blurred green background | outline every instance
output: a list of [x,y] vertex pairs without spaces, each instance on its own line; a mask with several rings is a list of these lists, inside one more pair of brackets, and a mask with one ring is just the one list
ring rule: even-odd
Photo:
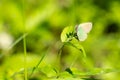
[[[15,45],[13,46],[11,45],[13,45],[16,40],[22,36],[23,36],[25,29],[28,34],[26,37],[27,53],[27,65],[28,69],[34,67],[38,63],[41,58],[42,54],[46,54],[45,58],[43,60],[41,65],[38,66],[43,67],[47,65],[55,63],[57,55],[58,52],[62,43],[61,43],[60,39],[60,35],[64,27],[69,26],[74,26],[81,23],[86,22],[92,22],[93,26],[92,30],[89,34],[87,40],[83,41],[85,42],[80,42],[83,46],[86,52],[87,56],[87,61],[88,65],[83,64],[81,59],[79,59],[76,63],[80,70],[96,68],[105,68],[120,69],[120,62],[119,64],[120,56],[120,0],[25,0],[23,5],[23,0],[0,0],[0,80],[23,80],[23,75],[18,75],[17,72],[20,72],[24,67],[23,41],[21,40]],[[65,68],[69,66],[72,62],[74,57],[77,55],[78,51],[73,48],[74,47],[68,47],[68,46],[63,49],[62,58],[62,68]],[[115,72],[111,73],[103,74],[95,76],[96,77],[102,80],[120,80],[120,73],[118,72]],[[40,76],[39,71],[33,74],[34,78],[30,80],[40,80],[41,78]],[[25,27],[24,29],[24,25],[25,23]],[[10,46],[11,47],[13,47],[9,49]]]

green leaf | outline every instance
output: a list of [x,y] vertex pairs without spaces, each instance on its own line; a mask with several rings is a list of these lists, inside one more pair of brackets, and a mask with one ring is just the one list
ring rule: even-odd
[[73,37],[73,33],[74,29],[72,26],[67,26],[69,27],[65,27],[62,32],[61,35],[61,41],[63,42],[67,42]]
[[86,58],[86,54],[84,48],[83,47],[77,39],[73,38],[72,40],[68,42],[69,44],[77,49],[83,53],[83,57]]
[[54,66],[48,65],[47,65],[43,67],[42,66],[41,70],[43,73],[47,75],[47,77],[50,77],[57,76],[56,72],[53,67]]
[[120,70],[116,69],[108,69],[98,68],[94,68],[90,70],[84,72],[79,70],[76,68],[70,68],[71,72],[72,71],[75,76],[79,76],[83,75],[86,76],[99,75],[108,73],[113,72],[120,72]]
[[70,68],[66,68],[65,71],[66,71],[70,74],[73,75],[73,73]]
[[72,78],[73,76],[66,71],[62,72],[61,72],[59,76],[59,78]]
[[[86,54],[84,49],[78,40],[74,37],[72,37],[72,39],[68,41],[64,42],[64,43],[60,49],[59,53],[58,51],[59,55],[61,55],[61,51],[62,49],[65,45],[69,45],[75,48],[83,54],[82,57],[83,62],[86,64],[88,63],[86,61],[87,57],[86,59]],[[73,66],[76,61],[78,57],[78,54],[75,55],[77,55],[75,59],[72,63],[70,67]]]

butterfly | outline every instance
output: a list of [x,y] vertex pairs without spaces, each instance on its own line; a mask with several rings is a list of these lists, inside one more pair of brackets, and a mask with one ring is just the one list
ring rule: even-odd
[[77,25],[75,30],[79,41],[83,41],[87,38],[87,34],[91,31],[92,27],[92,23],[91,22],[88,22],[80,24],[78,26]]

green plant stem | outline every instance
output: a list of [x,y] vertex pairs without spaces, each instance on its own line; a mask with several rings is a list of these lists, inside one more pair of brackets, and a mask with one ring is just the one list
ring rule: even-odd
[[63,43],[60,48],[58,52],[57,58],[56,63],[57,61],[57,66],[60,67],[59,70],[60,72],[61,68],[60,65],[61,67],[61,55],[63,47],[67,44],[65,43]]
[[30,75],[30,78],[32,76],[34,72],[38,67],[46,55],[47,53],[48,52],[44,53],[39,61],[35,67],[34,66]]
[[13,44],[9,46],[8,49],[9,51],[11,49],[17,44],[21,41],[24,40],[22,39],[28,35],[28,33],[26,33],[24,34],[18,38],[18,39],[13,42],[15,43],[11,43]]
[[27,62],[27,57],[26,44],[26,37],[24,37],[23,40],[24,52],[24,70],[25,80],[27,80],[27,64],[26,66]]
[[[28,80],[27,77],[27,56],[26,43],[26,36],[23,37],[23,41],[24,53],[24,77],[25,75],[24,79],[27,80]],[[25,0],[23,0],[23,9],[22,13],[23,17],[23,31],[24,31],[23,33],[25,36],[26,32],[25,34],[26,30],[26,24],[25,20],[26,22],[25,17]]]

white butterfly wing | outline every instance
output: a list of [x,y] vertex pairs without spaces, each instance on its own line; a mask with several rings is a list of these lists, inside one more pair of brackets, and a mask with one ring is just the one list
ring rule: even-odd
[[92,23],[90,22],[86,22],[88,23],[83,23],[78,26],[79,27],[80,27],[87,33],[89,33],[91,31],[92,27]]
[[78,41],[83,41],[87,39],[87,34],[86,33],[84,34],[79,34],[78,39],[80,40]]
[[87,34],[82,28],[78,26],[77,29],[77,34],[79,41],[83,41],[87,38]]

